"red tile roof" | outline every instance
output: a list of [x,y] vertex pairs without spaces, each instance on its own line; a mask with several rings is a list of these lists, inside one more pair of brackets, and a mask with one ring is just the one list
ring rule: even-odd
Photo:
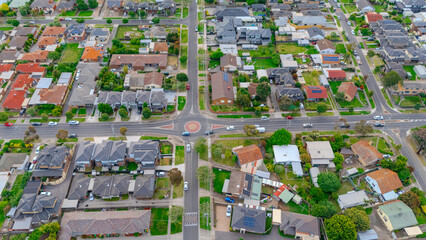
[[375,12],[368,12],[366,16],[367,19],[369,23],[371,22],[375,22],[379,20],[383,20],[383,19],[382,15],[379,14]]
[[3,103],[3,108],[12,109],[20,109],[23,102],[24,102],[25,98],[26,91],[18,90],[19,91],[11,90]]
[[327,91],[325,87],[323,86],[307,86],[306,85],[305,90],[307,94],[307,98],[310,99],[319,99],[328,98]]
[[354,154],[358,155],[358,159],[360,162],[364,167],[376,162],[378,160],[383,158],[383,155],[374,147],[367,142],[362,140],[354,144],[352,144],[351,148]]
[[346,78],[346,72],[342,70],[328,70],[329,79],[330,78]]
[[56,37],[52,36],[42,36],[37,43],[39,46],[43,46],[52,45],[56,43]]
[[367,174],[367,175],[375,180],[376,180],[382,194],[398,189],[403,187],[401,181],[396,173],[388,169],[383,168],[383,169],[378,170]]
[[15,72],[27,73],[40,72],[44,72],[46,68],[44,67],[39,66],[39,64],[37,63],[26,63],[24,64],[18,64],[15,69],[17,71]]
[[238,157],[238,159],[241,165],[242,165],[263,159],[262,153],[261,152],[258,146],[253,144],[248,146],[237,149],[234,150]]
[[7,72],[11,70],[13,66],[13,64],[0,64],[0,72]]
[[37,51],[29,53],[25,53],[21,60],[34,61],[46,61],[49,52],[45,50],[37,50]]
[[42,34],[44,36],[58,36],[64,33],[66,29],[65,27],[47,27]]
[[358,88],[355,86],[353,82],[344,82],[339,86],[338,91],[338,92],[342,92],[347,95],[352,99],[355,97]]
[[103,56],[103,52],[102,48],[98,47],[86,47],[84,50],[84,51],[81,58],[83,60],[95,60],[95,61]]
[[167,52],[168,50],[168,46],[167,42],[155,42],[154,45],[154,52],[158,51],[161,52]]
[[29,74],[20,74],[16,79],[12,85],[12,89],[14,90],[19,89],[23,89],[27,90],[30,86],[31,84],[34,80],[32,77],[31,79]]
[[61,105],[64,97],[68,88],[68,86],[60,86],[56,85],[49,89],[41,89],[39,93],[41,102],[46,102],[46,104],[50,104]]

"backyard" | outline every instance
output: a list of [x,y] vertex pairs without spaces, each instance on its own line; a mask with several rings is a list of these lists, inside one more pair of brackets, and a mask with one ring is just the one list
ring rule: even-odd
[[[355,107],[362,107],[364,106],[356,96],[351,102],[344,100],[336,100],[336,101],[342,108]],[[330,81],[329,83],[332,90],[333,94],[336,94],[337,91],[342,82],[338,81]],[[363,95],[365,94],[361,91],[358,91],[359,95]],[[365,95],[364,98],[365,100]]]
[[68,43],[62,53],[61,60],[60,58],[60,63],[75,63],[79,61],[82,54],[84,50],[83,48],[78,48],[79,43]]
[[171,154],[171,148],[172,146],[168,144],[161,144],[161,153],[164,154]]
[[318,78],[319,73],[317,72],[318,74],[313,74],[313,71],[307,71],[302,73],[303,78],[305,79],[306,85],[311,86],[318,86],[319,84],[319,80]]
[[276,45],[276,46],[278,53],[283,54],[291,54],[296,55],[299,53],[304,53],[307,49],[308,48],[299,46],[295,43],[280,43]]
[[403,67],[406,72],[411,74],[411,76],[410,80],[416,80],[417,74],[416,76],[416,72],[414,70],[414,66],[410,66],[407,65],[403,66]]
[[352,13],[357,11],[357,8],[355,4],[344,4],[344,6],[348,13]]
[[167,235],[168,231],[169,208],[152,208],[151,211],[150,235]]
[[213,168],[213,173],[215,174],[215,178],[213,182],[214,190],[216,192],[221,194],[225,179],[229,179],[231,174],[231,172],[223,170],[217,169],[218,168]]
[[261,58],[256,58],[254,64],[255,69],[264,69],[275,68],[279,66],[276,64],[274,64],[273,60],[270,58],[265,58],[259,59]]

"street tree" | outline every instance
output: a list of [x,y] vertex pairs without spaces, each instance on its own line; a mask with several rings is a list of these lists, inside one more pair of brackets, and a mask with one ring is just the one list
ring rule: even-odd
[[74,116],[74,112],[73,114],[71,110],[65,113],[67,121],[71,120]]
[[170,213],[170,219],[171,223],[174,223],[179,221],[183,215],[184,211],[183,212],[183,207],[177,206],[172,206]]
[[171,183],[176,186],[180,184],[183,180],[183,176],[181,171],[177,168],[171,168],[168,173],[170,178]]
[[93,9],[97,7],[98,7],[98,1],[96,0],[88,0],[88,2],[89,8]]
[[101,118],[103,121],[107,121],[109,118],[109,114],[105,113],[103,113],[101,114]]
[[187,56],[181,56],[179,59],[179,60],[181,64],[185,64],[187,61]]
[[395,86],[399,83],[402,83],[403,79],[394,71],[389,71],[391,72],[386,73],[384,77],[381,79],[383,87],[385,88],[389,88]]
[[180,82],[186,82],[188,81],[188,77],[187,74],[183,73],[180,73],[176,75],[176,79]]
[[283,96],[283,98],[282,96],[278,103],[279,107],[280,110],[283,111],[287,111],[291,109],[289,108],[293,105],[293,101],[287,96]]
[[402,201],[413,210],[417,208],[421,205],[420,199],[418,195],[412,191],[408,191],[408,192],[402,194],[398,196],[398,199]]
[[123,24],[127,24],[129,21],[129,19],[127,18],[123,18],[122,21]]
[[199,154],[204,154],[207,150],[207,148],[206,139],[202,137],[199,137],[195,143],[194,146],[195,151]]
[[81,23],[80,24],[85,22],[85,19],[84,18],[80,18],[76,20],[77,23]]
[[321,172],[318,176],[318,180],[317,182],[320,188],[325,192],[332,193],[332,192],[336,192],[340,187],[340,181],[338,177],[334,173],[330,172]]
[[36,134],[36,130],[34,126],[28,126],[27,130],[28,130],[30,134]]
[[65,140],[68,136],[68,131],[63,129],[59,129],[56,135],[56,136],[58,140]]
[[222,149],[218,147],[217,147],[213,149],[212,154],[215,159],[220,159],[222,154]]
[[120,135],[121,133],[124,137],[125,136],[127,132],[127,128],[125,127],[121,127],[120,130]]
[[10,24],[15,27],[19,26],[20,22],[18,20],[12,19],[10,19],[5,22],[9,24]]
[[197,169],[197,174],[196,172],[199,181],[206,181],[206,179],[214,179],[215,177],[215,176],[210,167],[206,166],[202,166]]
[[356,227],[353,221],[348,217],[344,215],[336,215],[331,218],[325,220],[325,226],[327,234],[328,239],[333,240],[340,240],[344,239],[349,240],[355,240],[356,238]]
[[416,103],[414,107],[415,110],[421,110],[419,109],[423,106],[419,103]]
[[103,113],[107,113],[109,115],[113,113],[113,109],[112,108],[109,104],[105,103],[100,103],[99,102],[98,107],[99,112]]
[[149,119],[151,117],[152,113],[151,109],[148,108],[148,107],[144,107],[146,108],[143,108],[142,114],[145,119]]
[[246,124],[243,129],[246,135],[248,136],[252,136],[257,135],[259,131],[258,131],[256,126],[252,125]]
[[317,104],[317,108],[316,109],[319,114],[324,113],[327,111],[327,105],[325,103],[321,102]]
[[372,58],[375,54],[376,53],[372,50],[368,50],[367,55],[368,57]]
[[255,110],[255,112],[254,112],[257,117],[258,115],[258,117],[262,114],[261,109],[261,107],[256,107]]
[[9,115],[4,112],[0,112],[0,121],[7,121],[9,117]]
[[112,22],[112,20],[108,18],[106,21],[107,24],[111,24]]
[[36,115],[37,111],[35,107],[31,107],[27,109],[26,112],[27,114],[33,117]]
[[287,130],[283,128],[284,129],[280,129],[274,132],[268,141],[271,145],[287,145],[291,143],[292,139],[292,134]]
[[360,122],[355,123],[354,129],[356,133],[360,134],[364,136],[368,135],[368,134],[373,132],[373,128],[372,125],[367,124],[365,120],[361,120]]
[[352,220],[355,225],[356,229],[357,232],[369,230],[370,220],[367,214],[363,209],[355,208],[348,208],[350,209],[346,209],[344,213],[348,218]]
[[160,22],[160,18],[156,17],[155,16],[152,20],[152,21],[154,24],[158,24]]
[[333,215],[337,213],[337,208],[331,202],[324,200],[316,204],[312,205],[311,212],[312,215],[318,217],[325,218],[329,218],[333,216]]

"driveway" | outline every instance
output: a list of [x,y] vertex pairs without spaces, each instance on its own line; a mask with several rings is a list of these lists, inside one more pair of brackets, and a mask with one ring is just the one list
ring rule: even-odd
[[370,228],[375,230],[379,237],[379,240],[382,240],[393,239],[390,230],[389,232],[378,215],[377,210],[377,208],[373,208],[373,211],[370,216]]
[[216,219],[215,219],[216,224],[215,231],[228,232],[229,232],[230,221],[231,217],[226,217],[226,210],[227,206],[225,205],[221,205],[217,204],[216,207],[216,215],[215,213]]
[[279,234],[278,230],[278,226],[273,226],[273,227],[270,234],[266,235],[261,235],[248,233],[244,234],[237,232],[230,232],[216,231],[215,234],[215,239],[238,240],[242,239],[247,240],[260,240],[258,239],[267,240],[294,240],[294,238],[289,238],[283,237]]

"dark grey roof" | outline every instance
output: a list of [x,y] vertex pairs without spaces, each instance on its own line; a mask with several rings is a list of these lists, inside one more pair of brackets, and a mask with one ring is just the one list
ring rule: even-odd
[[128,151],[128,158],[131,158],[138,162],[141,162],[142,166],[142,168],[154,168],[156,159],[159,157],[159,142],[157,141],[145,140],[140,140],[135,142],[131,142]]
[[285,68],[270,68],[272,69],[267,69],[268,78],[274,80],[275,84],[280,85],[294,85],[295,83],[289,69]]
[[139,90],[137,91],[136,100],[138,104],[142,104],[146,102],[149,106],[149,103],[150,91],[147,91]]
[[116,104],[120,104],[121,102],[121,92],[117,92],[111,91],[113,92],[109,92],[108,96],[107,103],[111,105]]
[[121,102],[124,103],[136,103],[136,92],[132,91],[123,91],[122,94]]
[[122,4],[121,0],[108,0],[107,2],[107,6],[108,8],[121,7],[121,2]]
[[23,194],[20,200],[15,213],[15,219],[22,219],[28,217],[32,217],[32,223],[38,224],[42,221],[45,221],[50,219],[52,215],[58,215],[62,201],[57,200],[55,196],[40,195],[34,194]]
[[24,194],[38,194],[41,187],[42,183],[41,181],[28,181],[23,191]]
[[77,154],[76,152],[75,160],[77,166],[80,163],[86,163],[91,161],[94,152],[95,146],[96,144],[89,141],[82,142],[84,143],[79,144]]
[[156,109],[165,108],[167,107],[167,100],[163,91],[152,91],[155,89],[151,90],[150,101],[150,103],[151,107]]
[[426,5],[426,2],[423,0],[402,0],[406,6],[422,6]]
[[131,176],[129,175],[113,175],[111,176],[97,176],[95,179],[93,191],[92,191],[94,195],[99,196],[105,198],[109,198],[113,196],[117,196],[122,194],[126,194],[128,193],[128,189]]
[[15,50],[3,50],[0,54],[0,61],[11,61],[9,60],[15,61],[19,55],[19,52]]
[[324,16],[324,13],[320,10],[305,10],[301,12],[304,14],[302,15],[307,16]]
[[281,223],[279,227],[282,232],[287,235],[295,235],[299,232],[308,235],[320,236],[320,223],[318,218],[312,216],[295,213],[285,211],[281,211]]
[[307,31],[310,37],[313,37],[317,35],[320,35],[324,37],[325,36],[323,30],[320,29],[320,28],[313,26],[315,27],[308,28]]
[[373,8],[374,9],[370,3],[366,0],[357,0],[356,3],[356,4],[361,10],[367,7]]
[[76,4],[76,0],[63,0],[57,5],[57,9],[64,9],[73,8]]
[[37,155],[37,160],[36,169],[44,169],[42,168],[54,169],[61,168],[64,162],[64,161],[68,154],[68,147],[64,146],[45,146],[40,152],[38,156]]
[[266,8],[264,4],[252,4],[251,6],[253,11],[265,11]]
[[51,9],[53,9],[53,8],[56,4],[56,2],[48,0],[34,0],[31,5],[30,7],[33,8]]
[[288,4],[273,4],[271,7],[271,9],[275,9],[286,10],[290,10],[291,8],[292,7]]
[[114,161],[123,160],[125,155],[126,149],[126,145],[127,144],[122,141],[103,140],[102,143],[98,143],[95,148],[94,155],[93,153],[93,158],[95,161],[106,162]]
[[64,31],[65,35],[81,35],[85,30],[85,25],[83,24],[74,24],[70,26]]
[[301,10],[318,10],[320,9],[318,5],[319,4],[309,3],[298,3],[297,6],[298,9]]
[[236,230],[240,229],[244,229],[248,232],[261,233],[265,233],[266,217],[266,211],[252,208],[247,208],[240,206],[234,206],[233,209],[231,227]]
[[133,193],[133,197],[140,198],[151,198],[153,195],[155,188],[155,176],[153,175],[145,175],[141,176],[138,176],[135,181],[135,188]]
[[87,177],[83,174],[76,174],[73,178],[72,184],[69,190],[68,194],[67,199],[72,200],[76,200],[85,199],[87,195],[88,189],[91,180],[92,179]]
[[299,88],[290,88],[279,85],[276,89],[276,94],[278,98],[281,98],[283,96],[287,96],[291,99],[297,101],[303,100],[304,99],[304,95],[302,90]]
[[91,35],[94,36],[108,36],[109,32],[108,30],[104,30],[103,28],[96,28],[92,30]]
[[245,16],[249,16],[249,12],[247,7],[227,7],[221,10],[219,6],[218,9],[215,14],[218,18],[222,18],[228,16],[232,17]]
[[35,35],[37,31],[37,27],[19,27],[15,29],[17,30],[16,31],[15,36],[28,36],[26,35],[31,34]]

